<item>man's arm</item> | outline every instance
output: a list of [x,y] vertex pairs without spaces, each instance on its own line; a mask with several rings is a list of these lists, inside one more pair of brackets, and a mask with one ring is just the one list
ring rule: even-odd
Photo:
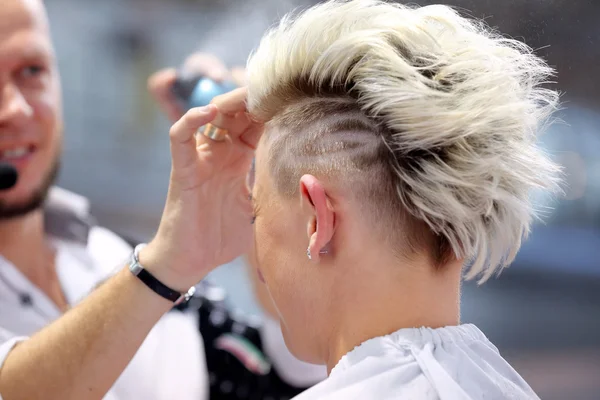
[[153,326],[173,304],[154,293],[125,268],[99,288],[79,305],[68,312],[61,318],[29,339],[17,345],[9,354],[0,373],[0,392],[5,400],[34,399],[101,399],[110,388],[127,365]]
[[[139,254],[139,261],[146,270],[169,288],[183,292],[206,276],[212,268],[229,261],[243,253],[250,245],[252,237],[251,210],[244,179],[245,165],[249,166],[263,127],[245,116],[246,89],[239,89],[216,99],[214,105],[188,111],[170,130],[170,145],[172,161],[171,178],[165,207],[156,236]],[[8,354],[0,374],[0,391],[6,400],[29,399],[87,399],[102,398],[129,362],[153,326],[173,304],[152,291],[125,268],[100,287],[78,306],[28,340],[18,345]],[[198,128],[217,119],[219,126],[228,131],[228,143],[218,143],[207,137],[195,138]]]

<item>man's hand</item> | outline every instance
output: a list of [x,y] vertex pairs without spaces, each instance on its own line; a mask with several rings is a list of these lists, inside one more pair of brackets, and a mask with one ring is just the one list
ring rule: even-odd
[[[144,261],[147,254],[158,256],[154,250],[160,249],[161,261],[167,253],[171,259],[160,262],[169,264],[177,260],[181,264],[189,263],[193,278],[188,285],[187,274],[191,271],[178,272],[175,278],[164,277],[166,283],[171,279],[178,289],[183,291],[198,281],[211,269],[234,258],[249,247],[250,217],[251,210],[245,185],[245,177],[261,127],[251,122],[245,113],[245,90],[239,90],[213,99],[213,106],[186,112],[172,93],[171,89],[177,77],[177,70],[171,67],[157,72],[149,78],[148,89],[166,115],[174,124],[171,130],[172,173],[167,203],[157,237],[141,256],[143,266],[153,261]],[[186,74],[205,76],[217,82],[232,80],[241,87],[245,81],[245,68],[237,67],[229,71],[223,62],[214,55],[205,53],[194,53],[186,59],[180,71]],[[201,136],[194,147],[194,136],[198,128],[213,120],[216,126],[230,130],[229,141],[218,143]],[[207,247],[207,252],[218,250],[220,254],[199,254],[199,249],[203,248],[203,242]],[[217,220],[222,212],[232,219],[231,223]],[[177,253],[167,249],[177,236]],[[231,248],[222,245],[228,243],[236,244]],[[206,224],[215,228],[207,230]],[[228,227],[220,227],[221,222]],[[155,268],[164,268],[163,264]],[[182,264],[179,269],[186,268]]]
[[[174,124],[170,132],[172,163],[171,179],[165,208],[156,238],[140,253],[140,262],[167,285],[183,292],[201,280],[211,269],[230,261],[248,251],[252,243],[251,208],[246,178],[263,126],[251,120],[246,111],[246,88],[241,88],[215,98],[210,106],[190,110]],[[198,128],[210,122],[228,131],[229,135],[225,141],[217,142],[202,135],[195,139]]]
[[[212,54],[198,52],[193,54],[186,59],[181,70],[190,75],[198,75],[205,76],[217,82],[222,82],[226,80],[233,80],[239,87],[244,86],[245,78],[245,69],[241,67],[236,67],[229,70],[221,60]],[[184,115],[186,110],[182,108],[171,91],[171,89],[177,77],[177,70],[174,68],[166,68],[155,73],[148,79],[148,89],[163,111],[173,124]]]

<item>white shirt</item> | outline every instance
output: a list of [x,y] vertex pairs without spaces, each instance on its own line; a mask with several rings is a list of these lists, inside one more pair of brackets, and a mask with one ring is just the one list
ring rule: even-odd
[[[151,331],[131,362],[106,396],[104,400],[122,400],[135,399],[154,400],[181,399],[200,400],[208,398],[208,382],[203,344],[198,329],[197,315],[172,312],[165,315]],[[125,265],[132,250],[129,245],[113,233],[103,228],[93,227],[89,232],[87,245],[50,236],[56,251],[56,268],[63,291],[69,304],[74,306],[96,286]],[[31,335],[61,316],[61,312],[47,296],[35,286],[12,264],[0,255],[0,369],[8,353],[20,338]],[[82,197],[56,188],[52,190],[51,197],[54,201],[66,202],[72,208],[82,213],[87,211],[87,202]],[[19,294],[28,294],[31,298],[31,305],[24,305]]]
[[393,399],[448,400],[481,399],[495,400],[516,399],[538,399],[537,395],[509,364],[502,358],[497,349],[474,324],[435,329],[424,328],[402,329],[389,335],[368,340],[344,356],[333,369],[328,379],[299,395],[294,400],[320,399],[325,400],[389,400]]

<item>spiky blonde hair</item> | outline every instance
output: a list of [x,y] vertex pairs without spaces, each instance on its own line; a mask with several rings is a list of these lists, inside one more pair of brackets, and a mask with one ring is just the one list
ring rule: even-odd
[[[559,93],[543,87],[554,71],[524,43],[503,37],[476,20],[464,18],[450,7],[438,5],[418,8],[375,0],[335,1],[322,3],[296,15],[290,14],[266,34],[248,62],[248,110],[258,118],[269,122],[268,133],[277,150],[272,150],[271,164],[275,180],[284,192],[295,192],[301,174],[315,172],[330,178],[353,170],[352,176],[368,181],[364,195],[395,197],[372,199],[380,210],[383,203],[393,213],[403,212],[426,224],[431,233],[442,241],[435,244],[471,265],[465,278],[480,277],[482,282],[512,262],[536,214],[529,193],[535,188],[558,190],[559,168],[536,146],[536,135],[558,105]],[[392,191],[376,190],[391,185]]]

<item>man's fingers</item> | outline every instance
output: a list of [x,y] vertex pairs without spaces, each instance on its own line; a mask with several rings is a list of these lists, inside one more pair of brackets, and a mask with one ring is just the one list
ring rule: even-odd
[[[171,90],[178,76],[178,71],[173,68],[168,68],[155,73],[148,79],[148,89],[159,105],[162,110],[172,122],[179,120],[186,111],[179,103]],[[205,76],[215,81],[220,82],[230,78],[230,74],[224,63],[217,57],[211,54],[205,53],[194,53],[186,59],[180,72],[184,75],[196,75]]]
[[213,120],[217,113],[216,107],[212,105],[207,105],[209,106],[193,108],[187,111],[182,118],[173,125],[170,131],[170,137],[172,142],[181,143],[185,143],[191,140],[199,127],[205,125]]
[[211,103],[217,106],[219,112],[212,123],[216,126],[228,130],[230,137],[234,140],[238,140],[255,150],[262,133],[263,125],[253,121],[247,112],[246,103],[247,89],[243,87],[222,95],[215,97]]
[[169,68],[154,73],[148,80],[148,90],[158,103],[160,107],[170,120],[174,122],[181,118],[184,112],[184,111],[179,105],[175,97],[171,91],[173,85],[177,78],[177,73],[175,69]]
[[217,57],[211,54],[199,52],[191,55],[185,60],[181,71],[186,75],[198,75],[207,77],[217,82],[221,82],[229,78],[229,72],[225,64]]
[[244,132],[248,129],[251,124],[250,119],[243,112],[232,115],[222,113],[220,109],[217,107],[218,112],[212,122],[214,126],[227,130],[229,135],[234,139],[240,136]]
[[173,125],[169,133],[170,137],[171,145],[172,160],[174,168],[185,168],[196,162],[197,156],[195,135],[199,127],[205,125],[213,120],[217,112],[216,107],[209,105],[209,106],[191,109],[179,120]]
[[254,123],[240,136],[239,140],[246,145],[255,151],[257,147],[264,130],[264,125]]
[[249,117],[245,114],[246,108],[245,102],[246,96],[246,88],[239,88],[230,92],[215,97],[210,103],[217,107],[218,112],[212,123],[214,126],[227,130],[230,137],[235,140],[249,128],[251,124]]
[[211,103],[217,106],[220,113],[228,115],[234,115],[240,112],[246,112],[246,104],[247,90],[246,86],[241,88],[238,88],[230,92],[214,97]]
[[148,81],[148,86],[149,90],[153,93],[163,93],[168,91],[174,82],[176,78],[177,74],[175,69],[172,68],[163,69],[158,71],[151,76]]

